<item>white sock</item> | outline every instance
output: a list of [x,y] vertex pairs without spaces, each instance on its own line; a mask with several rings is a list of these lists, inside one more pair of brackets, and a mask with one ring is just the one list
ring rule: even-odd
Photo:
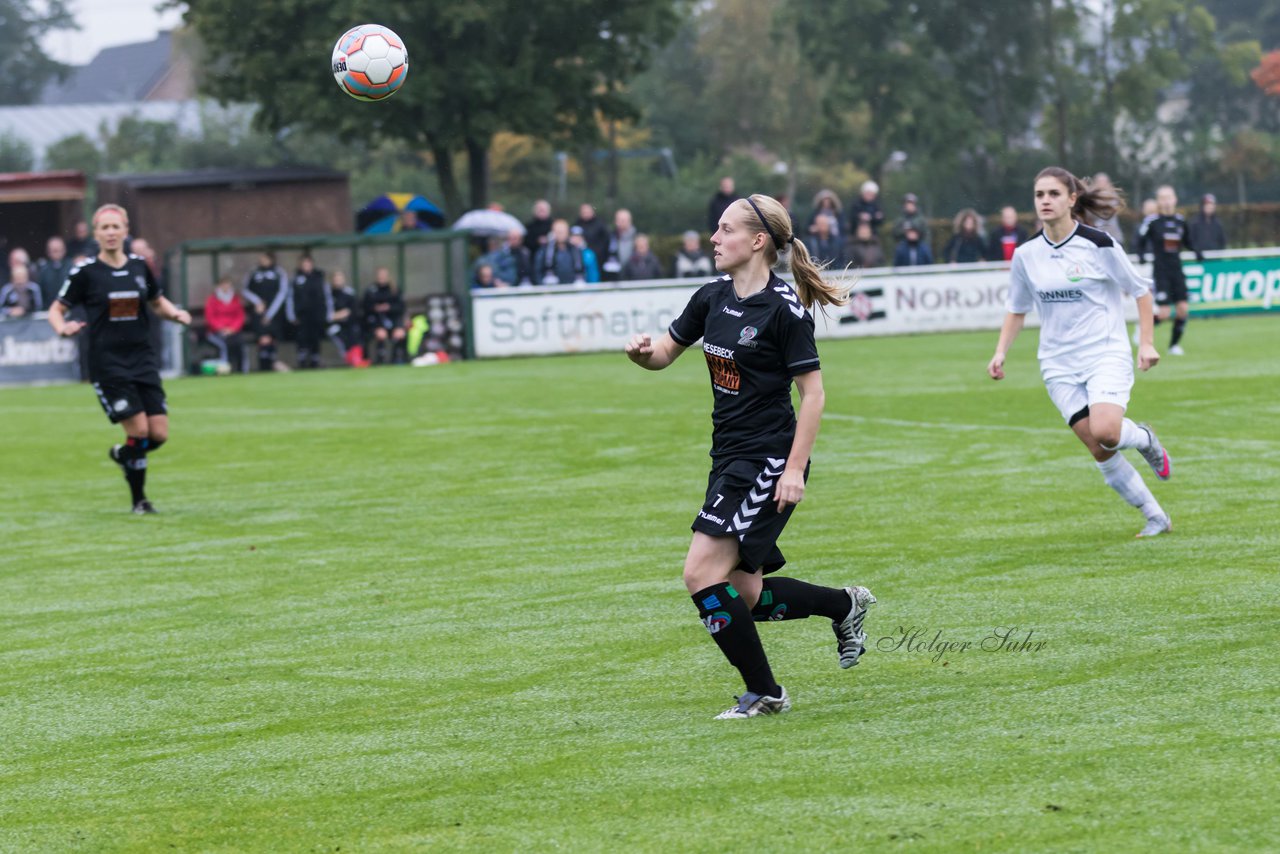
[[1104,462],[1098,462],[1097,466],[1102,474],[1105,482],[1130,504],[1138,508],[1150,519],[1163,515],[1163,511],[1139,473],[1123,456],[1118,453]]
[[1119,450],[1133,448],[1143,452],[1150,447],[1150,437],[1147,431],[1128,418],[1122,418],[1121,430],[1118,444],[1114,447],[1102,445],[1106,450]]

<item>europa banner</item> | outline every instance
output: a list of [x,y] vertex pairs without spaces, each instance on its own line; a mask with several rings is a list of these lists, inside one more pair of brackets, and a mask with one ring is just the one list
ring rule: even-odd
[[1218,257],[1207,259],[1202,263],[1184,263],[1184,272],[1187,278],[1190,314],[1200,316],[1252,312],[1280,311],[1280,254],[1261,257]]

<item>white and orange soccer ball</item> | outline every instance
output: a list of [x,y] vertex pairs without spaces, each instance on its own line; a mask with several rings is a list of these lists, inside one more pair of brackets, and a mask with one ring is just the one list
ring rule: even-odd
[[366,101],[377,101],[387,98],[402,86],[407,76],[409,58],[402,39],[386,27],[375,24],[366,24],[351,28],[339,38],[333,49],[332,66],[334,77],[340,88],[353,98]]

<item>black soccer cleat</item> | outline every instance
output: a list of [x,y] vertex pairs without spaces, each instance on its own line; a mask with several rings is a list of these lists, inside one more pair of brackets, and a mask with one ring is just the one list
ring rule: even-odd
[[136,503],[133,507],[132,512],[136,515],[141,515],[158,514],[159,512],[152,504],[149,500],[144,499]]

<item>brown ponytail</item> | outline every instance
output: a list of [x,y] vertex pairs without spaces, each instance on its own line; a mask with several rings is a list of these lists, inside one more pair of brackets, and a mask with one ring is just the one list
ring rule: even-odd
[[822,279],[823,267],[815,263],[811,257],[805,244],[794,235],[790,215],[781,203],[771,197],[761,194],[755,194],[749,197],[750,207],[758,214],[760,227],[772,240],[765,245],[766,259],[771,267],[776,266],[781,252],[789,248],[789,260],[796,293],[802,304],[807,308],[832,305],[841,306],[848,302],[848,288]]
[[1044,177],[1051,177],[1061,182],[1067,189],[1069,194],[1075,194],[1077,198],[1072,209],[1073,218],[1087,222],[1094,222],[1113,218],[1126,206],[1122,191],[1113,186],[1094,186],[1092,182],[1086,183],[1061,167],[1054,166],[1043,169],[1036,177],[1037,181]]

